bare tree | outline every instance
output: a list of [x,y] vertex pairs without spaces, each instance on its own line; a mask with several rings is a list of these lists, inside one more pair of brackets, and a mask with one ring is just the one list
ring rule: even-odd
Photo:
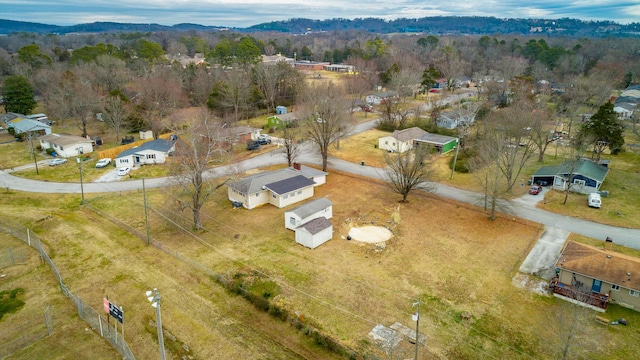
[[489,220],[495,220],[497,211],[502,210],[506,212],[510,211],[507,202],[503,201],[506,197],[507,191],[506,183],[497,164],[499,159],[502,148],[493,143],[484,141],[478,145],[478,155],[468,161],[468,168],[478,183],[483,187],[484,191],[482,199],[484,203],[484,209],[489,211]]
[[[590,351],[595,349],[598,336],[595,336],[592,326],[593,320],[595,316],[595,312],[587,307],[567,301],[556,299],[556,303],[552,310],[548,312],[550,318],[545,323],[548,327],[545,332],[551,332],[554,345],[549,348],[555,350],[552,355],[556,358],[565,360],[572,359],[581,359],[587,357]],[[590,296],[588,289],[580,288],[576,288],[574,295],[577,302],[587,302]]]
[[279,67],[284,66],[288,66],[286,63],[282,62],[274,65],[261,63],[256,65],[253,70],[253,80],[256,85],[266,107],[268,112],[271,113],[275,110],[279,84],[280,75],[280,71]]
[[283,130],[282,140],[283,142],[283,152],[287,160],[289,167],[295,162],[301,151],[301,144],[299,143],[300,139],[299,132],[298,128],[290,127],[285,127]]
[[202,109],[197,117],[187,119],[177,132],[179,139],[176,143],[175,160],[171,162],[170,170],[174,180],[182,190],[182,194],[188,197],[188,200],[178,199],[181,209],[190,209],[192,214],[194,227],[197,231],[202,229],[201,210],[209,196],[217,189],[221,187],[225,182],[214,185],[205,179],[204,175],[211,161],[218,160],[228,155],[224,147],[224,142],[222,134],[222,124],[218,121],[213,120],[206,109]]
[[240,116],[240,112],[246,110],[249,104],[248,99],[251,99],[252,84],[250,75],[246,69],[239,68],[225,72],[226,76],[223,85],[219,90],[219,104],[226,108],[230,108],[233,113],[233,119],[234,123],[238,123]]
[[104,105],[102,115],[102,120],[111,128],[115,131],[116,141],[119,141],[120,137],[120,132],[125,123],[126,119],[130,113],[129,100],[119,91],[114,91],[107,96],[104,101]]
[[326,172],[328,155],[330,146],[336,143],[341,139],[345,137],[349,132],[351,125],[343,90],[332,83],[328,82],[307,88],[303,95],[303,125],[307,133],[308,137],[317,147],[322,159],[322,170]]
[[140,80],[139,84],[140,92],[139,94],[142,105],[152,131],[154,138],[158,138],[164,126],[163,119],[168,115],[183,102],[182,82],[179,76],[169,69],[161,68],[161,69]]
[[130,75],[128,70],[124,61],[109,55],[101,55],[96,58],[95,62],[90,65],[91,72],[95,80],[95,87],[103,94],[108,93],[114,90],[122,88],[130,79]]
[[397,154],[393,153],[384,153],[384,160],[387,167],[384,174],[387,182],[391,189],[402,196],[401,202],[405,203],[408,202],[407,197],[412,190],[417,189],[432,191],[434,187],[429,185],[429,180],[433,174],[432,167],[436,158],[433,154],[434,150],[431,146],[419,145],[412,150]]

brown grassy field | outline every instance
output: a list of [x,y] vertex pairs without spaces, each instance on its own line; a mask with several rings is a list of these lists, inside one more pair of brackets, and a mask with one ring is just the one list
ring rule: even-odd
[[0,273],[5,276],[0,280],[0,291],[20,288],[24,289],[24,295],[20,297],[26,304],[17,311],[4,316],[0,323],[0,345],[16,340],[16,336],[26,335],[34,331],[39,333],[46,332],[43,315],[47,306],[51,307],[54,325],[52,334],[44,338],[32,346],[21,349],[3,359],[113,359],[117,357],[117,352],[95,333],[89,329],[87,324],[78,317],[76,308],[71,301],[64,296],[50,270],[49,266],[41,263],[38,252],[29,247],[21,241],[3,233],[0,233],[0,251],[11,249],[16,253],[26,254],[26,262],[0,269]]
[[[529,358],[513,348],[540,358],[553,358],[544,347],[548,335],[537,331],[552,300],[512,287],[510,279],[540,232],[539,226],[501,218],[490,223],[483,212],[465,205],[446,202],[428,195],[411,195],[409,204],[398,204],[399,197],[382,184],[331,173],[326,185],[318,187],[316,197],[327,196],[334,202],[334,239],[315,250],[307,249],[293,242],[293,233],[284,228],[283,209],[265,206],[252,210],[231,209],[223,190],[210,200],[205,211],[205,231],[192,236],[177,230],[173,222],[189,227],[189,214],[177,212],[173,201],[161,192],[151,192],[152,234],[170,254],[179,253],[219,273],[233,274],[239,271],[263,273],[279,284],[279,300],[342,341],[363,352],[372,351],[366,334],[377,323],[389,325],[397,320],[411,327],[412,302],[419,296],[424,300],[421,329],[429,335],[428,350],[421,350],[425,357],[473,358],[474,347],[481,346],[483,357],[509,354],[510,358]],[[53,213],[53,218],[35,222],[48,207],[58,207],[50,196],[38,195],[21,204],[11,200],[23,195],[2,196],[3,212],[29,208],[20,215],[33,223],[54,250],[56,262],[68,280],[70,288],[98,305],[105,293],[127,309],[127,339],[139,358],[153,358],[157,351],[153,333],[147,329],[154,312],[142,294],[147,289],[157,287],[163,296],[163,323],[169,332],[189,346],[196,358],[211,358],[223,353],[227,359],[239,356],[258,360],[266,352],[269,358],[329,358],[327,354],[310,345],[290,328],[256,311],[244,301],[230,295],[196,269],[134,238],[88,210],[64,206],[68,201],[62,199],[63,209]],[[144,230],[141,194],[111,195],[91,199],[91,203],[139,230]],[[344,240],[350,226],[364,224],[387,226],[395,235],[384,247]],[[37,208],[30,207],[34,201],[41,205]],[[168,214],[162,219],[155,211]]]

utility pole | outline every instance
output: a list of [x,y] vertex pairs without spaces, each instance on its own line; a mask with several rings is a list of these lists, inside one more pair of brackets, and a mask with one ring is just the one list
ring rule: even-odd
[[83,182],[82,165],[83,165],[80,159],[81,158],[76,158],[77,163],[78,163],[80,175],[80,179],[81,195],[81,204],[84,204],[85,199],[84,198]]
[[417,311],[414,315],[414,316],[416,323],[416,329],[415,334],[416,332],[415,345],[415,353],[414,360],[418,360],[419,344],[419,328],[420,308],[421,301],[419,297],[417,303],[413,303],[415,307],[417,304]]
[[142,182],[143,189],[144,205],[144,210],[146,226],[146,231],[147,243],[149,246],[150,242],[150,226],[148,212],[148,203],[145,185],[145,180],[143,177]]
[[160,359],[165,360],[165,353],[163,336],[161,319],[161,315],[160,306],[161,298],[157,289],[158,288],[154,288],[153,290],[145,292],[149,300],[152,304],[150,305],[156,309],[156,320],[158,339],[160,350]]

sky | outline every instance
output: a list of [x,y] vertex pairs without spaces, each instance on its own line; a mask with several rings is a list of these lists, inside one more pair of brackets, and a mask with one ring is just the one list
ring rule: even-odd
[[164,25],[173,25],[181,23],[191,23],[212,26],[235,27],[247,27],[262,23],[297,18],[324,19],[343,18],[348,19],[374,17],[389,20],[400,18],[418,18],[434,16],[493,16],[499,18],[535,18],[554,19],[566,17],[584,20],[609,20],[624,24],[640,21],[640,0],[464,0],[460,1],[398,0],[322,0],[316,1],[300,0],[99,0],[0,0],[0,19],[34,22],[55,25],[71,25],[96,22],[153,23]]

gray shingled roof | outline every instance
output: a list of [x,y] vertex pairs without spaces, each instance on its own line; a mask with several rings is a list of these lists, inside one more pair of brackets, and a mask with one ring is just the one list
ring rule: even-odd
[[134,154],[144,150],[154,150],[160,152],[168,152],[174,144],[176,142],[172,140],[156,139],[142,144],[138,146],[124,151],[118,154],[116,158],[119,158]]
[[311,234],[313,235],[318,233],[323,230],[328,228],[333,225],[332,224],[329,220],[324,217],[319,217],[304,224],[299,227],[303,228]]
[[313,214],[321,210],[332,206],[332,202],[326,198],[322,198],[313,200],[297,207],[289,211],[298,216],[302,219],[304,219]]
[[290,168],[285,168],[285,169],[263,172],[251,175],[228,184],[229,187],[243,194],[253,194],[262,191],[264,186],[268,184],[301,175],[299,172]]
[[39,137],[39,139],[56,145],[65,147],[74,145],[82,143],[91,142],[91,140],[79,136],[62,134],[50,134]]
[[557,166],[541,166],[532,176],[562,176],[570,173],[572,169],[570,168],[574,167],[573,172],[574,175],[582,175],[602,183],[608,174],[609,169],[590,160],[581,158],[575,166],[572,162],[566,162]]
[[414,127],[406,129],[400,130],[395,130],[392,134],[393,137],[399,141],[404,142],[412,140],[421,138],[429,133],[424,130],[417,127]]
[[265,184],[266,188],[279,195],[282,195],[290,192],[308,187],[313,185],[316,183],[314,181],[302,175],[298,175],[293,177],[281,180],[273,183]]

